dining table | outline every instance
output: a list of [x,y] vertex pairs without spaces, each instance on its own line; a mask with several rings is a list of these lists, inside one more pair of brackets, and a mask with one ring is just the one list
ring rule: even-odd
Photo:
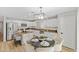
[[[39,38],[37,42],[30,41],[29,45],[30,43],[33,47],[34,45],[35,52],[36,50],[36,49],[40,47],[40,48],[44,48],[53,47],[55,43],[55,41],[54,40],[50,41],[46,40],[39,40]],[[47,46],[42,46],[41,43],[43,41],[45,41],[49,43],[51,45]]]

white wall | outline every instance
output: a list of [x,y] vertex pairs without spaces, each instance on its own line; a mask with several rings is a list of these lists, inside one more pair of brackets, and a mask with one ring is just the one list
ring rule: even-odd
[[60,20],[59,26],[60,24],[59,28],[60,27],[59,31],[60,29],[60,35],[62,31],[63,34],[60,36],[63,36],[64,40],[64,44],[63,45],[70,48],[75,49],[76,49],[76,14],[77,16],[76,11],[69,11],[71,12],[67,12],[60,14],[59,13],[58,20]]
[[6,17],[4,17],[3,22],[3,42],[6,42]]
[[0,16],[0,32],[3,33],[3,16]]
[[77,52],[79,52],[79,9],[78,7],[77,14]]
[[2,16],[0,16],[0,21],[3,22],[4,17]]
[[0,22],[0,32],[3,33],[3,22]]

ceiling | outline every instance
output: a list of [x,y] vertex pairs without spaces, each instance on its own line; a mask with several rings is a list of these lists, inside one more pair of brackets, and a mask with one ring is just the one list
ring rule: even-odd
[[[0,7],[0,16],[4,16],[13,17],[20,18],[31,19],[32,13],[32,12],[37,13],[39,13],[40,8],[38,7]],[[75,7],[43,7],[43,12],[48,16],[46,17],[50,17],[56,15],[60,13],[69,11],[78,9]]]

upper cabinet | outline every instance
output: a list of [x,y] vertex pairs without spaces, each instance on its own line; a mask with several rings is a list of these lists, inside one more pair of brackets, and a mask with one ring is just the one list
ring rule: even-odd
[[27,22],[27,27],[33,28],[32,27],[34,28],[38,26],[37,25],[36,22]]
[[58,21],[55,17],[55,19],[51,19],[45,20],[41,22],[41,27],[44,28],[49,27],[50,28],[54,27],[58,27]]

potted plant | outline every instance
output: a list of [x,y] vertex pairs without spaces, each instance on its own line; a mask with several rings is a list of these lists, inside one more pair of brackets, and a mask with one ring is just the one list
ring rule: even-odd
[[48,37],[43,35],[39,37],[39,40],[44,40]]

